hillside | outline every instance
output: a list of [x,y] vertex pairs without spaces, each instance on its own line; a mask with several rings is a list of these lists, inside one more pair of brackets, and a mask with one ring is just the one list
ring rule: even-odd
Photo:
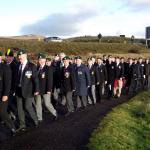
[[[50,42],[46,43],[41,39],[45,38],[43,36],[33,35],[24,35],[24,36],[17,37],[19,36],[6,38],[0,38],[0,50],[5,51],[9,48],[20,49],[27,49],[29,52],[34,54],[39,52],[40,51],[44,52],[51,55],[56,54],[54,53],[64,52],[69,55],[82,55],[86,56],[91,55],[106,54],[114,54],[112,53],[119,54],[123,54],[127,55],[132,53],[134,57],[136,54],[139,58],[139,54],[148,57],[150,56],[150,51],[146,46],[144,43],[144,39],[136,39],[133,44],[128,38],[112,37],[103,37],[100,43],[97,38],[98,37],[85,36],[87,37],[77,37],[65,39],[64,38],[63,42]],[[136,42],[139,41],[141,42]]]

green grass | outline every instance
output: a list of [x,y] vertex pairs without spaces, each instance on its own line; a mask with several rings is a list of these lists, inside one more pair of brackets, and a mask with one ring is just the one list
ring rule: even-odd
[[75,42],[65,41],[61,43],[55,43],[51,42],[49,43],[45,43],[41,41],[40,42],[36,40],[16,40],[4,39],[0,39],[0,50],[4,50],[5,51],[9,48],[19,48],[26,49],[30,52],[37,53],[42,51],[48,54],[52,54],[62,52],[64,52],[69,55],[80,55],[78,54],[85,55],[91,54],[102,53],[117,53],[121,54],[136,53],[141,53],[139,54],[145,53],[149,53],[149,49],[147,49],[145,45],[140,44],[133,44],[125,43],[127,44],[121,43],[109,43],[101,42],[103,43],[95,42]]
[[93,132],[92,136],[88,145],[88,149],[91,150],[150,150],[150,92],[144,92],[142,93],[141,93],[135,97],[129,102],[115,108],[103,119],[99,125],[99,127]]

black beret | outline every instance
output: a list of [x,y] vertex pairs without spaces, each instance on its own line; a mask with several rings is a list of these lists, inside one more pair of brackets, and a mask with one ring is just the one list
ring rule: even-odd
[[69,56],[66,56],[62,59],[65,60],[70,60]]
[[45,59],[46,57],[46,55],[42,53],[39,53],[38,55],[38,59]]
[[17,54],[18,55],[27,54],[27,51],[23,49],[20,49]]

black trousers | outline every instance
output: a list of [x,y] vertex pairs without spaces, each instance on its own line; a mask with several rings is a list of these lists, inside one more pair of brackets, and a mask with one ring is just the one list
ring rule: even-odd
[[1,117],[2,121],[4,121],[4,122],[9,129],[15,129],[15,127],[12,121],[9,117],[7,110],[8,106],[8,101],[2,102],[4,101],[0,101],[0,119]]

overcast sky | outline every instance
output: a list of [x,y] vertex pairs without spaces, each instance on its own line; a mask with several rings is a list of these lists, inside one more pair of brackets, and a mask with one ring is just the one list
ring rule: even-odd
[[145,27],[150,25],[150,0],[23,0],[25,1],[17,0],[7,0],[1,1],[0,8],[0,36],[8,36],[30,34],[35,34],[47,36],[53,36],[68,37],[72,36],[93,35],[97,35],[99,32],[103,35],[109,35],[114,36],[124,34],[128,36],[134,35],[136,37],[145,37]]

